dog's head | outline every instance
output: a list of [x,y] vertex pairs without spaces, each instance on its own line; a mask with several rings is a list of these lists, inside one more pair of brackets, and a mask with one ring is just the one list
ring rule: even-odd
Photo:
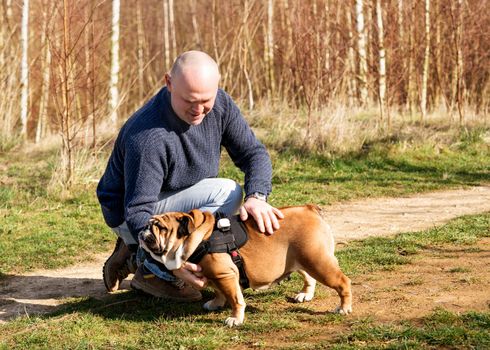
[[210,212],[205,212],[195,209],[188,213],[178,212],[171,212],[160,215],[155,215],[150,219],[148,227],[139,234],[139,240],[141,247],[147,251],[156,260],[164,264],[169,270],[179,269],[195,250],[201,241],[211,234],[214,226],[214,217]]

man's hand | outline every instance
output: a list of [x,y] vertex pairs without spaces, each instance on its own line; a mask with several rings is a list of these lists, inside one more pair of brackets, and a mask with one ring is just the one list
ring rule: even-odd
[[191,285],[193,287],[197,289],[203,289],[207,284],[207,278],[201,274],[202,269],[199,265],[188,262],[185,262],[183,266],[180,268],[172,271],[175,277],[176,277]]
[[247,220],[249,213],[254,218],[260,231],[260,232],[264,233],[273,234],[273,231],[279,229],[280,227],[278,219],[282,219],[285,217],[280,210],[270,205],[266,202],[262,200],[253,197],[249,197],[245,202],[240,209],[240,217],[242,221]]

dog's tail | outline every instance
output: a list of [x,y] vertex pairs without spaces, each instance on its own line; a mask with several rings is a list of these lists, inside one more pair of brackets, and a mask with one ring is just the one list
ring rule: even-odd
[[320,215],[322,215],[322,210],[318,205],[314,204],[306,204],[306,208],[307,207],[311,210],[318,213]]

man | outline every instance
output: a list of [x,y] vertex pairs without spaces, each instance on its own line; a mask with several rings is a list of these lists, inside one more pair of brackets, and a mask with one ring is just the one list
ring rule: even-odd
[[[97,188],[97,194],[105,220],[118,236],[115,249],[103,267],[104,282],[108,291],[117,291],[121,282],[131,273],[135,273],[131,286],[153,296],[184,301],[193,301],[201,298],[199,290],[206,285],[206,280],[200,273],[199,265],[188,263],[178,270],[170,271],[138,249],[138,234],[147,224],[152,215],[173,211],[189,211],[196,208],[231,215],[239,211],[242,220],[246,220],[249,214],[255,219],[261,232],[272,234],[279,226],[278,219],[283,218],[282,212],[267,203],[267,197],[271,191],[271,162],[265,147],[258,141],[230,96],[218,87],[220,76],[216,62],[207,54],[197,51],[187,51],[177,58],[169,74],[165,76],[166,85],[127,121],[120,131],[106,169]],[[232,180],[216,178],[218,174],[221,146],[227,150],[235,164],[245,173],[245,200],[242,206],[242,188]]]

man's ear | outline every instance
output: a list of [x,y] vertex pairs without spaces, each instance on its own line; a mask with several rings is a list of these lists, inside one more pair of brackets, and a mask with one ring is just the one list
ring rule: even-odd
[[181,218],[177,218],[178,223],[179,221],[179,226],[177,232],[177,238],[182,238],[182,237],[190,235],[195,229],[193,217],[192,218],[189,214],[183,213]]
[[166,73],[165,76],[165,83],[167,88],[169,92],[172,92],[172,90],[171,77],[169,73]]

